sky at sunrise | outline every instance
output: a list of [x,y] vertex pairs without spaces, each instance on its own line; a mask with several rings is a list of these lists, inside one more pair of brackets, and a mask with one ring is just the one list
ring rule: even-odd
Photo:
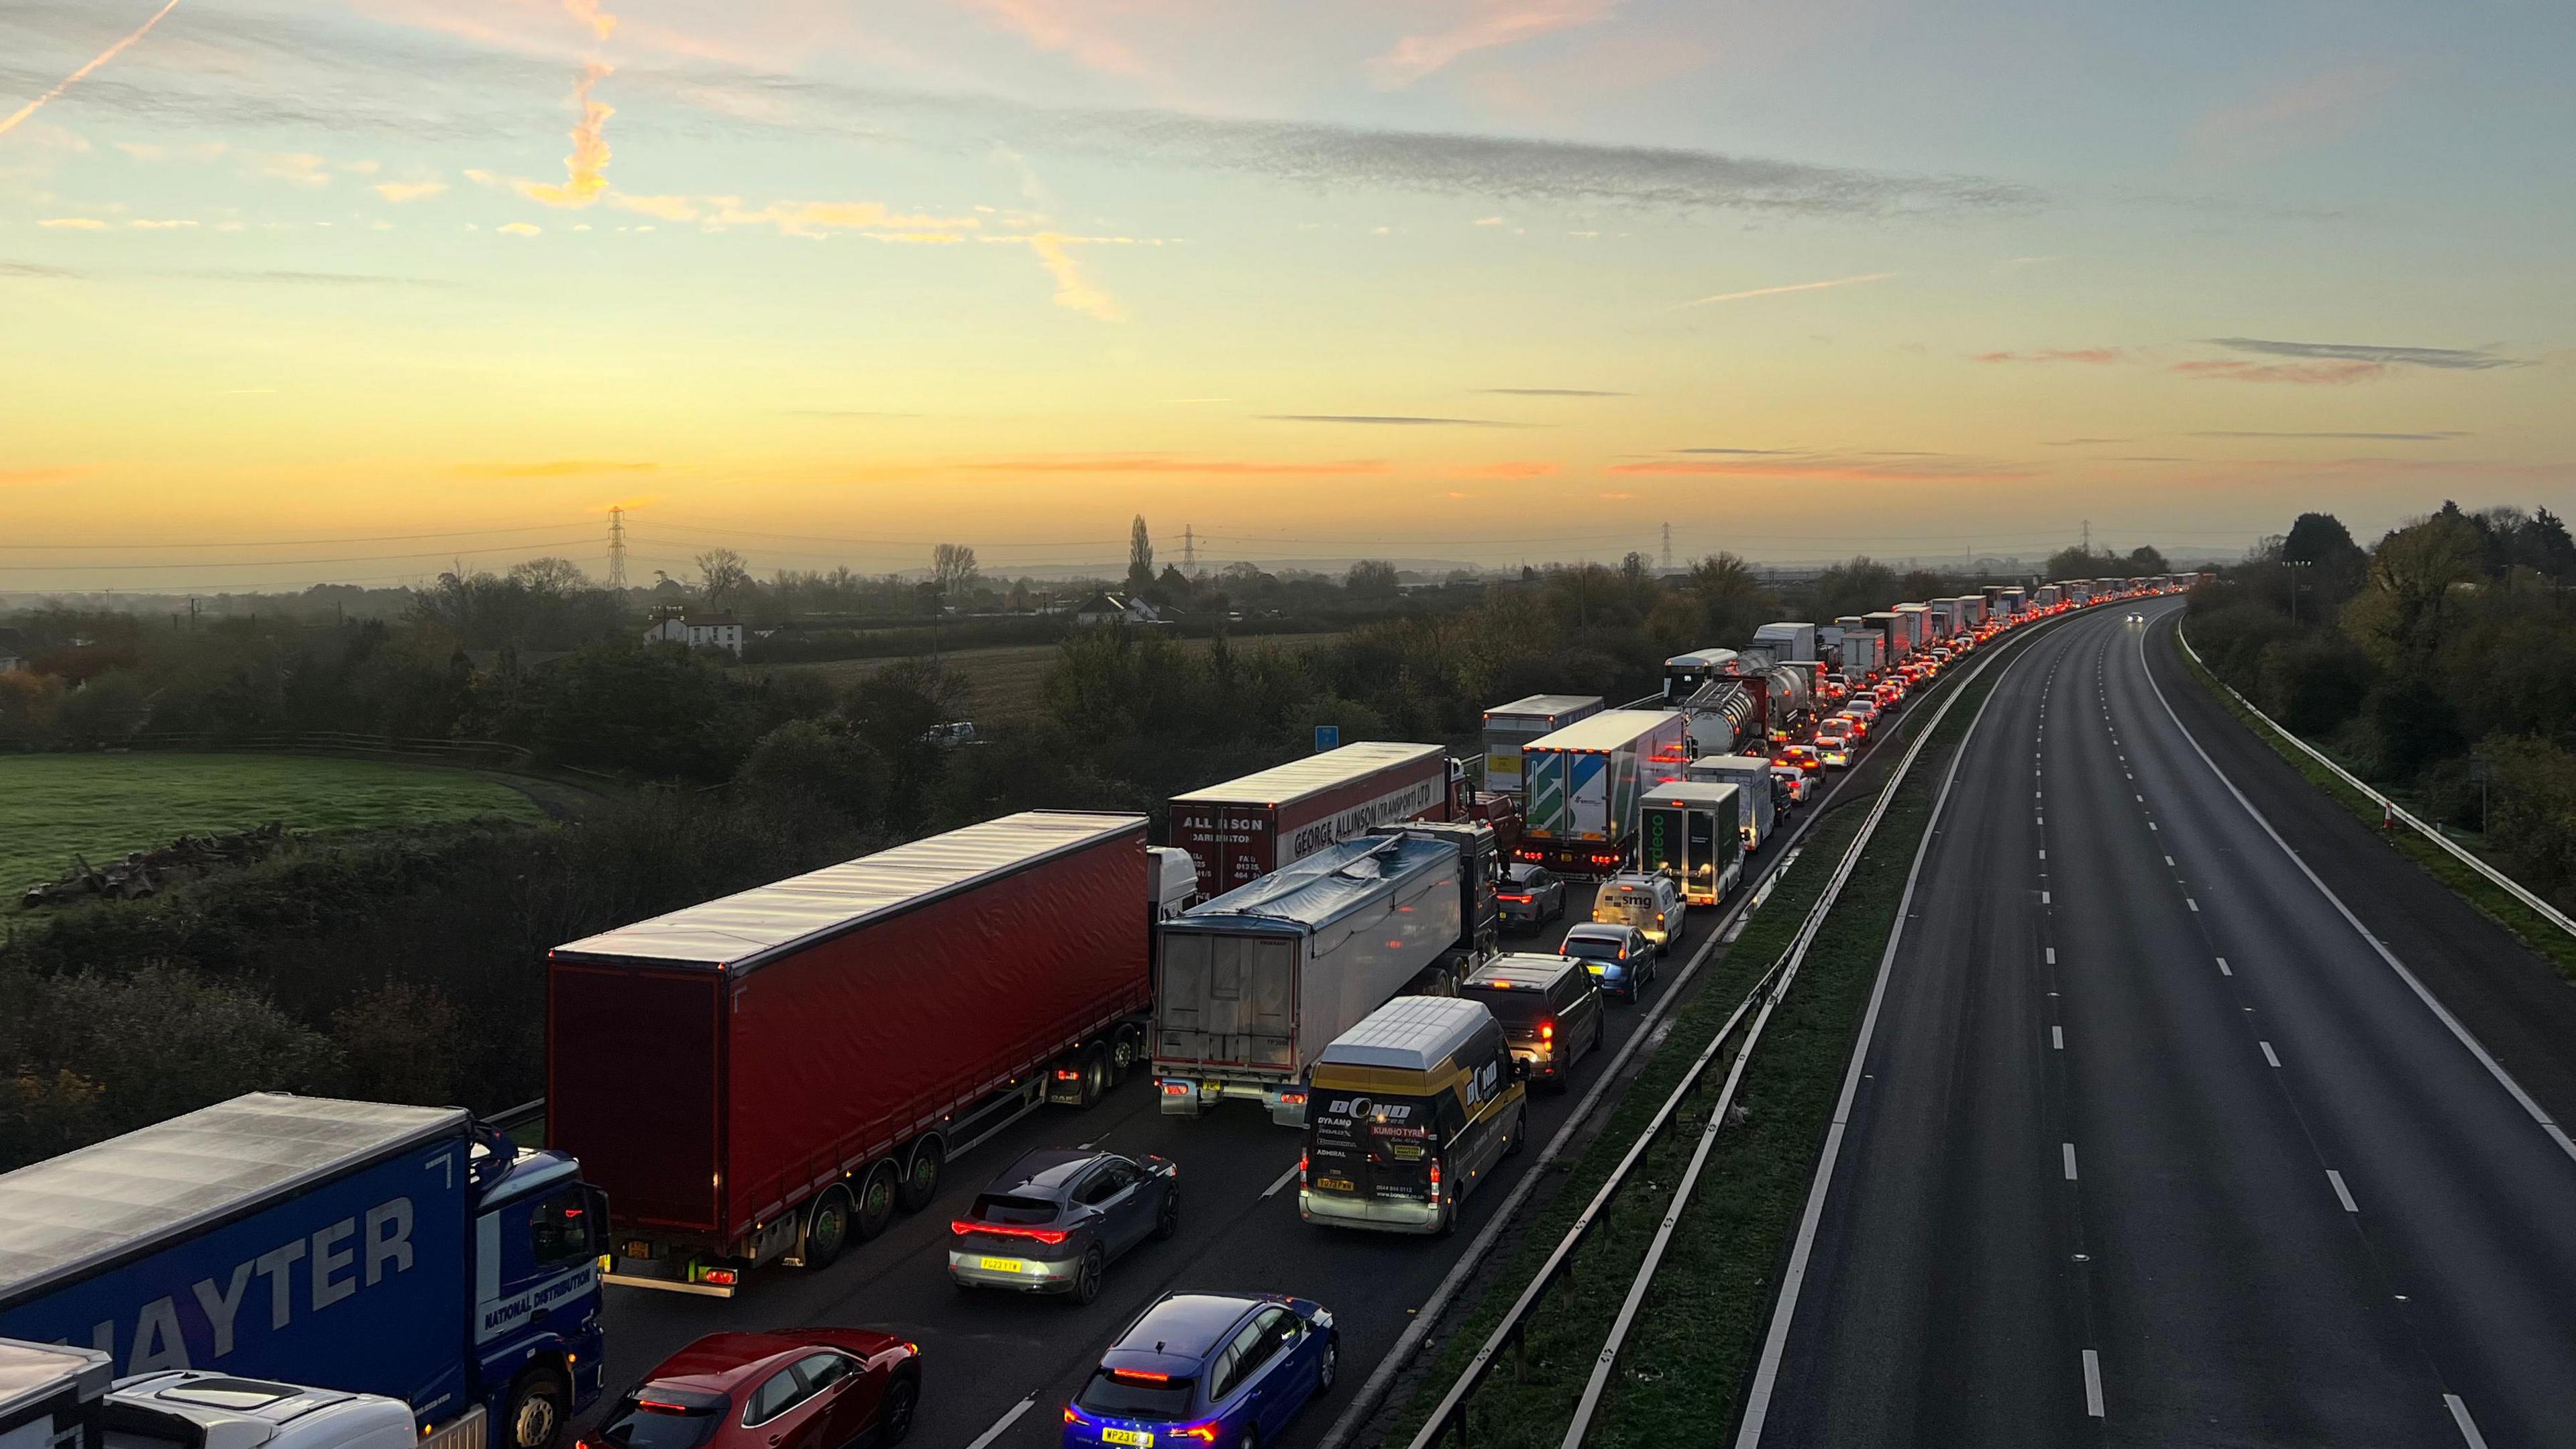
[[2075,540],[2232,551],[2318,507],[2370,534],[2445,498],[2576,510],[2576,7],[2559,0],[2461,4],[1560,0],[767,0],[8,0],[0,17],[0,591],[382,582],[560,552],[597,568],[607,506],[626,504],[640,570],[725,542],[767,568],[918,566],[934,539],[973,543],[993,574],[1024,562],[1122,561],[1132,513],[1168,543],[1191,524],[1216,558],[1614,559],[1672,523],[1675,548],[1775,559],[2048,551]]

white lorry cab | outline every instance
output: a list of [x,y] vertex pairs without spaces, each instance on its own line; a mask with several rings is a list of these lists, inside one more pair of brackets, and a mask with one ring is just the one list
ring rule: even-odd
[[420,1436],[412,1408],[396,1398],[299,1386],[205,1370],[176,1370],[122,1378],[107,1396],[102,1409],[103,1449],[413,1449],[414,1445],[435,1444],[444,1449],[482,1449],[484,1420],[479,1411],[427,1440]]

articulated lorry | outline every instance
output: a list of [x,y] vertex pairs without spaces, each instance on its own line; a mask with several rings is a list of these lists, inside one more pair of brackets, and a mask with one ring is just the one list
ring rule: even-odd
[[816,1269],[937,1196],[945,1164],[1045,1101],[1088,1106],[1144,1056],[1158,887],[1142,816],[1032,810],[952,831],[569,943],[548,955],[549,1141],[575,1152],[609,1196],[613,1283],[731,1297],[750,1268],[773,1262]]
[[1712,647],[1670,657],[1664,663],[1664,698],[1668,704],[1678,704],[1690,698],[1711,681],[1727,672],[1737,657],[1737,650]]
[[1691,756],[1687,717],[1677,711],[1608,711],[1530,743],[1524,749],[1526,818],[1517,858],[1577,877],[1603,877],[1624,869],[1635,845],[1636,804],[1640,791],[1682,776]]
[[1904,662],[1912,652],[1909,643],[1909,627],[1903,618],[1893,611],[1877,611],[1863,616],[1864,625],[1881,636],[1883,667],[1893,667]]
[[1601,695],[1534,695],[1486,710],[1483,716],[1483,743],[1485,747],[1485,789],[1499,793],[1520,794],[1523,787],[1521,747],[1528,742],[1605,710]]
[[1327,1045],[1385,1002],[1408,991],[1450,994],[1478,960],[1465,911],[1461,848],[1455,840],[1400,832],[1335,844],[1160,924],[1152,1055],[1162,1113],[1192,1117],[1228,1098],[1259,1101],[1280,1125],[1304,1125],[1310,1069]]
[[1464,815],[1464,773],[1439,745],[1372,742],[1345,746],[1172,798],[1170,805],[1170,844],[1188,851],[1199,865],[1202,893],[1212,896],[1229,891],[1379,824],[1418,818],[1451,819]]
[[462,1111],[260,1093],[232,1099],[0,1176],[0,1336],[87,1346],[109,1355],[122,1376],[195,1369],[397,1399],[410,1406],[422,1433],[490,1435],[502,1449],[546,1449],[600,1391],[603,1361],[598,1263],[607,1204],[570,1155],[522,1149]]
[[1760,626],[1753,635],[1752,648],[1768,650],[1773,662],[1814,661],[1820,658],[1817,625],[1806,622],[1775,622]]
[[1728,783],[1676,781],[1661,784],[1646,792],[1640,801],[1639,865],[1645,870],[1663,874],[1674,880],[1690,905],[1713,905],[1722,902],[1740,882],[1745,849],[1738,787]]

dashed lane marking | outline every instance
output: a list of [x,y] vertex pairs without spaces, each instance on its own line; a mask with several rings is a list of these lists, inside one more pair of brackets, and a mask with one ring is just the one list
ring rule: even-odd
[[2106,1418],[2097,1351],[2089,1348],[2082,1350],[2081,1359],[2088,1416],[2098,1419]]
[[1292,1164],[1271,1184],[1262,1192],[1261,1197],[1266,1199],[1280,1192],[1297,1176],[1302,1165],[1302,1162]]
[[2215,958],[2218,968],[2223,975],[2232,976],[2232,970],[2224,956]]
[[2446,1406],[2469,1449],[2486,1449],[2486,1443],[2463,1400],[2458,1395],[2446,1393],[2443,1397]]
[[967,1449],[986,1449],[997,1440],[1020,1418],[1034,1407],[1037,1397],[1033,1394],[1020,1401],[1007,1412],[993,1426],[967,1445]]
[[2053,1049],[2062,1051],[2064,1045],[2062,1027],[2057,1025],[2052,1025],[2051,1029]]
[[2328,1168],[2327,1175],[2331,1185],[2344,1210],[2348,1213],[2357,1213],[2358,1209],[2355,1201],[2339,1171]]
[[2063,1174],[2065,1181],[2078,1181],[2078,1174],[2075,1146],[2070,1142],[2061,1142]]

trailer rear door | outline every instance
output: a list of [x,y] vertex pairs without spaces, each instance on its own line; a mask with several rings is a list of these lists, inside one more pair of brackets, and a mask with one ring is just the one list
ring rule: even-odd
[[557,960],[550,971],[549,1141],[578,1144],[585,1178],[608,1191],[617,1224],[720,1232],[725,1226],[720,1207],[724,1176],[720,1138],[724,1100],[719,1043],[722,979],[714,973],[596,968]]
[[1296,943],[1291,938],[1177,931],[1164,934],[1156,1058],[1163,1061],[1230,1064],[1286,1070],[1294,1066]]

